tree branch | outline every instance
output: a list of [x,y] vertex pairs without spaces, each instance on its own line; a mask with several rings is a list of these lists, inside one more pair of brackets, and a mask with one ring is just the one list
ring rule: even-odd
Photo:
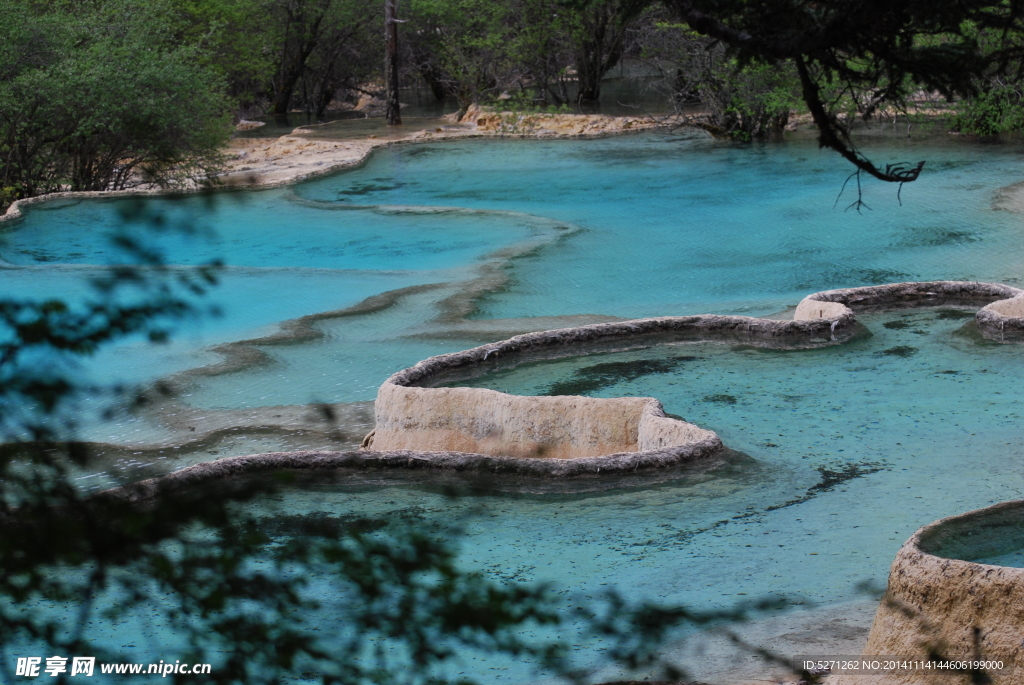
[[818,84],[811,78],[806,62],[802,56],[798,56],[794,59],[801,84],[803,98],[819,131],[819,146],[834,150],[862,171],[880,180],[887,182],[902,183],[911,182],[917,179],[925,163],[923,160],[915,165],[908,163],[888,164],[884,170],[877,167],[853,147],[844,134],[840,132],[837,122],[827,111],[821,99]]

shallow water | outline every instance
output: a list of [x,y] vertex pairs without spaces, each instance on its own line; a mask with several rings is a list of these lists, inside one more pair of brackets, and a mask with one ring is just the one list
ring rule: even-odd
[[23,221],[4,226],[0,256],[14,267],[2,271],[7,296],[87,298],[91,290],[82,282],[99,271],[92,265],[126,263],[128,256],[112,247],[111,237],[127,234],[162,252],[166,264],[190,266],[225,260],[220,286],[199,303],[221,309],[222,315],[187,323],[171,346],[163,349],[131,341],[90,361],[94,374],[123,382],[147,381],[175,370],[196,366],[196,359],[179,359],[209,344],[265,335],[278,322],[309,314],[344,309],[376,294],[420,284],[465,279],[469,267],[499,248],[525,241],[549,229],[547,223],[493,212],[418,211],[414,208],[324,208],[293,201],[289,190],[227,194],[210,197],[161,198],[142,202],[121,200],[48,204],[31,208]]
[[[178,410],[206,413],[300,403],[370,401],[384,377],[423,358],[534,329],[568,324],[567,314],[618,317],[712,313],[767,315],[784,310],[816,290],[902,280],[969,279],[1019,284],[1024,254],[1020,217],[990,209],[994,191],[1024,176],[1017,149],[895,140],[864,145],[878,161],[929,159],[920,180],[904,188],[900,207],[893,188],[865,181],[869,212],[842,211],[851,190],[832,208],[848,169],[833,155],[805,142],[744,148],[691,135],[655,133],[592,141],[459,141],[381,150],[357,170],[279,190],[220,195],[212,205],[199,198],[152,200],[149,208],[197,229],[188,239],[165,232],[153,238],[177,265],[225,257],[224,284],[211,299],[226,316],[190,325],[169,347],[130,341],[91,360],[85,370],[97,378],[146,381],[219,360],[209,345],[267,336],[282,320],[351,307],[370,296],[415,285],[440,284],[366,313],[324,319],[313,326],[325,335],[295,345],[257,345],[269,362],[230,374],[189,376]],[[773,592],[827,605],[854,599],[861,581],[882,582],[896,549],[914,529],[938,518],[1022,496],[1019,372],[1022,347],[984,342],[970,329],[971,311],[946,309],[863,315],[871,336],[819,350],[775,351],[706,343],[535,364],[477,381],[506,392],[655,396],[673,413],[717,432],[734,453],[712,469],[576,482],[563,491],[546,482],[503,483],[503,491],[448,499],[445,476],[373,474],[292,490],[277,507],[288,514],[321,511],[385,517],[406,513],[435,521],[465,520],[464,563],[503,579],[546,580],[585,592],[613,586],[631,595],[714,607]],[[32,206],[23,221],[5,227],[0,256],[18,266],[0,271],[7,295],[68,297],[95,263],[116,263],[102,235],[120,227],[119,201]],[[237,434],[183,455],[130,450],[110,457],[96,483],[127,481],[208,458],[272,449],[327,446],[295,429],[293,434]],[[87,427],[91,440],[132,444],[175,439],[175,429],[150,417]],[[494,680],[521,681],[526,672],[509,664]],[[461,207],[472,211],[429,213],[422,207]],[[156,644],[168,636],[147,627]]]
[[391,186],[367,194],[360,201],[514,209],[570,221],[587,229],[573,239],[515,265],[517,287],[484,299],[479,318],[595,313],[634,317],[733,310],[766,313],[793,303],[814,290],[902,280],[1015,277],[1021,262],[1017,217],[989,210],[993,191],[1020,172],[1019,157],[1009,150],[955,146],[920,148],[902,145],[866,151],[887,162],[912,155],[931,159],[918,185],[905,187],[899,206],[894,187],[865,182],[866,200],[875,209],[861,214],[841,210],[853,197],[849,188],[835,211],[832,206],[849,171],[829,154],[805,143],[750,148],[712,142],[689,135],[654,134],[595,141],[487,141],[485,155],[475,140],[382,152],[357,172],[308,182],[295,189],[303,197],[346,203],[351,188],[388,180]]
[[[727,594],[778,591],[801,594],[816,602],[851,597],[858,580],[881,580],[899,545],[919,526],[949,514],[1024,495],[1024,481],[1017,458],[1024,444],[1020,431],[1023,391],[1014,380],[1020,361],[1020,347],[996,345],[978,338],[959,310],[941,309],[869,315],[861,319],[873,334],[842,345],[814,350],[777,351],[710,343],[682,344],[588,358],[535,363],[480,378],[471,384],[519,394],[576,393],[602,397],[630,395],[657,397],[669,412],[717,432],[728,447],[745,453],[757,463],[742,486],[729,493],[715,492],[704,509],[696,498],[640,550],[640,554],[682,554],[694,577],[708,577],[708,583],[679,593],[678,598],[700,602],[712,586]],[[673,551],[672,539],[684,531],[701,537],[697,545],[686,535],[687,552]],[[658,568],[680,570],[683,558],[657,563]],[[637,532],[638,541],[654,531]],[[719,507],[731,514],[722,520]]]
[[[462,564],[504,581],[555,581],[555,591],[593,597],[611,587],[634,599],[645,598],[709,609],[766,596],[784,596],[800,607],[839,604],[863,598],[862,584],[882,585],[896,550],[915,529],[937,518],[1023,496],[1024,480],[1018,458],[1024,448],[1020,425],[1024,389],[1014,381],[1023,349],[982,340],[974,329],[970,310],[939,308],[865,315],[860,318],[870,332],[843,344],[819,349],[779,351],[716,343],[682,343],[626,352],[532,363],[462,383],[522,394],[582,393],[591,396],[655,396],[669,411],[717,432],[734,452],[706,464],[605,478],[590,477],[561,482],[520,477],[491,481],[457,474],[350,472],[284,489],[276,498],[246,508],[270,524],[284,516],[355,516],[384,522],[412,518],[439,532],[457,522],[462,529]],[[531,676],[529,664],[469,659],[465,668],[491,682],[523,682]],[[997,557],[971,560],[1020,566],[1018,549]],[[163,638],[158,627],[143,625],[136,629],[157,643]],[[314,583],[313,594],[330,606],[328,586]],[[597,663],[600,644],[579,654],[584,662]],[[325,609],[323,621],[337,620],[333,609]]]
[[[1024,254],[1016,215],[990,210],[993,193],[1024,171],[1014,148],[871,141],[864,149],[880,160],[924,157],[930,161],[919,181],[904,188],[900,207],[893,188],[865,181],[866,197],[874,211],[846,212],[832,205],[848,171],[840,160],[806,142],[752,147],[718,143],[695,135],[656,133],[588,141],[458,141],[379,150],[363,167],[284,190],[222,194],[211,205],[199,198],[153,200],[170,225],[187,224],[198,234],[184,238],[165,230],[156,240],[172,263],[195,263],[220,255],[228,265],[224,288],[213,298],[227,313],[167,351],[138,352],[129,368],[147,368],[144,357],[171,358],[212,343],[262,336],[268,326],[287,318],[350,306],[369,295],[419,283],[467,281],[470,269],[492,255],[505,265],[508,282],[492,284],[469,315],[476,320],[580,314],[625,317],[704,313],[772,314],[817,290],[894,281],[944,278],[1017,282]],[[370,400],[380,379],[428,354],[459,349],[466,337],[451,341],[452,322],[435,322],[440,301],[452,293],[439,291],[405,330],[380,330],[389,345],[412,334],[420,341],[405,353],[379,358],[372,348],[354,346],[341,329],[336,346],[263,349],[279,362],[260,373],[220,377],[196,390],[196,406],[225,408],[301,402]],[[118,228],[121,202],[105,201],[29,208],[26,219],[6,228],[0,255],[13,263],[47,265],[113,261],[104,234]],[[360,382],[346,385],[287,370],[323,352],[325,366],[334,354],[359,357]],[[14,293],[71,290],[53,278],[77,278],[71,266],[5,275]],[[189,364],[183,359],[126,378],[141,381]],[[455,206],[476,211],[432,216],[421,208]],[[552,239],[551,221],[582,229]],[[526,242],[538,249],[493,253]],[[110,372],[102,358],[94,364],[98,374]],[[373,209],[374,205],[407,207],[411,210]],[[250,392],[255,382],[270,391]]]
[[1024,568],[1024,525],[1017,510],[1012,506],[1008,509],[1000,508],[995,511],[945,523],[938,527],[934,536],[925,536],[919,547],[925,552],[941,557],[992,565]]
[[1005,554],[969,560],[978,563],[1019,568],[1024,568],[1024,548],[1007,551]]
[[[584,314],[624,317],[710,313],[774,314],[816,290],[896,281],[947,278],[1017,282],[1024,255],[1017,216],[989,209],[993,193],[1023,167],[1013,151],[954,146],[879,150],[882,160],[910,154],[930,157],[932,172],[904,190],[900,208],[893,188],[865,182],[868,201],[876,208],[861,215],[831,208],[847,171],[830,156],[804,144],[749,149],[683,136],[659,134],[593,141],[464,141],[380,151],[360,170],[298,185],[296,193],[324,204],[383,203],[522,211],[564,221],[582,229],[508,264],[508,282],[477,299],[472,320]],[[347,346],[326,344],[316,349],[270,349],[279,367],[247,375],[242,383],[225,377],[222,392],[204,387],[194,396],[201,407],[244,407],[249,387],[280,386],[276,378],[316,357],[329,365],[332,354],[346,355]],[[423,308],[423,319],[407,331],[434,353],[455,350],[451,324],[431,322],[429,308]],[[373,384],[367,381],[359,390],[319,386],[310,374],[293,374],[309,383],[306,394],[337,401],[371,400]],[[380,378],[420,359],[409,352],[404,364],[377,365],[366,355],[364,378]],[[533,329],[526,320],[515,333]]]

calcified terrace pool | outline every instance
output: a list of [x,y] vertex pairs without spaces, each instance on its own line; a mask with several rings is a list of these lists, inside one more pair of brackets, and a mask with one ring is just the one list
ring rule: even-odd
[[[279,190],[146,200],[147,209],[195,230],[187,237],[168,231],[150,237],[174,264],[194,264],[219,255],[227,262],[222,285],[209,298],[225,315],[188,324],[167,347],[128,341],[89,360],[83,371],[92,378],[144,383],[168,378],[179,394],[144,415],[88,422],[82,431],[107,457],[99,471],[81,474],[83,487],[99,490],[214,458],[286,449],[352,449],[372,426],[371,402],[385,377],[419,360],[529,331],[647,316],[701,314],[781,315],[814,291],[908,280],[979,280],[1020,286],[1024,254],[1022,217],[1002,208],[1003,188],[1024,179],[1018,148],[874,138],[864,149],[879,161],[929,160],[919,181],[903,189],[901,208],[891,187],[865,183],[869,212],[844,212],[849,194],[832,206],[849,170],[838,158],[805,142],[748,147],[719,143],[691,134],[658,133],[589,141],[467,141],[381,149],[358,169]],[[740,599],[780,594],[828,608],[858,599],[861,582],[883,583],[893,555],[914,529],[941,517],[1024,496],[1021,365],[1024,347],[984,341],[973,324],[974,309],[949,306],[858,314],[864,330],[846,343],[817,349],[773,350],[724,343],[696,342],[530,363],[460,383],[518,394],[656,397],[669,412],[717,433],[730,452],[702,466],[561,482],[515,477],[491,483],[495,491],[449,498],[445,487],[471,484],[457,475],[422,472],[357,472],[287,490],[281,500],[255,505],[267,517],[303,514],[381,518],[412,515],[440,525],[457,517],[464,523],[463,563],[502,579],[552,581],[560,591],[594,592],[613,586],[630,596],[719,608]],[[104,236],[121,225],[119,200],[33,205],[21,221],[4,226],[2,283],[8,296],[66,296],[101,264],[117,261]],[[120,646],[122,631],[133,631],[140,660],[169,637],[142,619],[135,625],[104,628],[95,637]],[[467,660],[466,670],[496,682],[526,681],[530,665]],[[300,407],[312,401],[335,403],[340,421],[333,434]]]

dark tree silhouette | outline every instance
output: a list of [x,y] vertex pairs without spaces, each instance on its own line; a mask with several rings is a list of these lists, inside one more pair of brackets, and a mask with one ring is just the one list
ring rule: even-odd
[[385,0],[385,69],[386,91],[386,120],[389,125],[401,125],[401,121],[399,97],[398,25],[400,21],[397,16],[398,0]]
[[666,4],[693,29],[724,43],[744,64],[753,61],[776,63],[791,61],[799,74],[803,98],[819,131],[819,145],[836,151],[862,171],[880,180],[902,184],[916,180],[925,162],[879,166],[860,153],[850,140],[848,127],[831,109],[825,91],[856,95],[868,103],[863,114],[868,116],[884,103],[902,103],[913,91],[924,88],[950,98],[974,95],[978,79],[995,73],[1019,72],[1024,26],[1024,0],[993,2],[982,0],[824,0],[820,1],[666,0]]

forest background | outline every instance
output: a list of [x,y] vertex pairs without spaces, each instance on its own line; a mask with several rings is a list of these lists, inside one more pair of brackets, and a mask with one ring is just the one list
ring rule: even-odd
[[[718,28],[700,23],[710,12],[698,2],[638,0],[406,0],[399,9],[399,60],[401,85],[426,89],[434,99],[454,99],[462,111],[476,103],[508,110],[590,111],[601,106],[602,80],[625,62],[687,122],[701,125],[714,134],[747,141],[780,133],[793,115],[807,113],[809,93],[799,71],[803,58],[823,112],[810,105],[816,124],[843,140],[856,119],[914,114],[930,108],[952,116],[947,126],[959,132],[988,135],[1020,130],[1024,123],[1015,4],[937,7],[899,2],[891,22],[867,4],[705,3],[719,16]],[[0,208],[19,198],[63,190],[118,189],[144,182],[173,186],[204,178],[219,168],[223,147],[237,120],[267,113],[283,119],[296,111],[320,121],[332,110],[351,108],[363,97],[383,98],[384,9],[378,0],[61,0],[57,2],[11,0],[0,5]],[[885,44],[870,37],[871,31],[887,37]]]
[[[290,520],[272,531],[234,506],[275,489],[274,479],[174,492],[173,497],[142,497],[138,491],[88,498],[76,488],[71,475],[90,463],[89,447],[75,442],[75,404],[96,395],[114,405],[141,403],[160,388],[84,388],[64,360],[84,356],[123,336],[148,335],[155,343],[168,338],[177,320],[197,314],[192,297],[217,281],[217,263],[188,270],[170,268],[145,243],[145,229],[172,230],[140,205],[125,204],[125,233],[116,237],[128,263],[92,280],[92,295],[77,305],[0,297],[0,675],[9,683],[15,653],[94,654],[106,661],[123,661],[116,648],[96,642],[92,628],[144,613],[174,628],[182,661],[215,663],[209,682],[464,682],[445,663],[468,652],[532,660],[548,672],[583,681],[563,633],[608,639],[608,658],[653,673],[658,642],[670,627],[732,621],[772,602],[706,615],[679,608],[626,604],[613,593],[589,602],[554,597],[545,585],[499,585],[456,564],[458,531],[424,531],[414,521]],[[684,0],[410,0],[400,8],[401,79],[408,86],[423,84],[434,97],[506,108],[576,110],[600,104],[602,78],[624,60],[645,65],[650,88],[660,88],[682,117],[694,107],[714,134],[747,141],[782,131],[792,114],[810,114],[825,146],[836,150],[861,171],[898,184],[916,179],[915,169],[878,168],[857,151],[849,134],[853,121],[933,103],[950,108],[952,129],[982,135],[1018,131],[1024,124],[1021,90],[1024,2],[932,2]],[[215,174],[236,120],[264,113],[283,117],[296,110],[317,117],[383,91],[384,6],[376,0],[8,0],[0,5],[0,205],[53,191],[118,189],[141,183],[182,185]],[[329,625],[306,620],[319,610],[307,591],[312,576],[331,584],[347,609]],[[665,664],[664,678],[683,676]]]

